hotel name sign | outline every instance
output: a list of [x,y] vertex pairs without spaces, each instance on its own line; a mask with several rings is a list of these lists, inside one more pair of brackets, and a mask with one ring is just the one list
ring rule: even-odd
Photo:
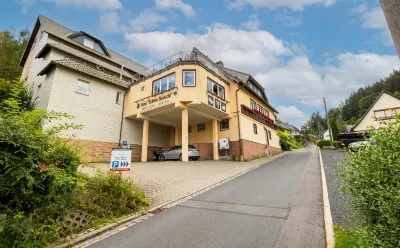
[[172,96],[177,94],[176,93],[176,92],[171,93],[154,98],[152,98],[147,101],[143,103],[139,104],[139,107],[141,112],[145,112],[151,110],[164,106],[165,106],[173,102],[172,100]]

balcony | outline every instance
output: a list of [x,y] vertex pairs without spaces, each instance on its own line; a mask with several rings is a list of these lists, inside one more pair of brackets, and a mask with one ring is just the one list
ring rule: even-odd
[[264,125],[269,127],[273,129],[273,130],[277,130],[277,125],[275,124],[274,123],[272,119],[268,118],[265,117],[248,107],[244,105],[241,105],[241,112],[242,114],[247,116],[252,119],[261,123]]

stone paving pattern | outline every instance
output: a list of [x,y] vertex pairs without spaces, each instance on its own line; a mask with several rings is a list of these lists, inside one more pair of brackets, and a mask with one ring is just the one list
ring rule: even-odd
[[[151,208],[169,203],[196,192],[224,180],[262,165],[278,157],[285,155],[285,152],[275,156],[262,158],[247,162],[219,161],[191,161],[187,163],[178,161],[152,162],[143,163],[139,162],[133,162],[131,172],[125,172],[124,175],[132,178],[134,185],[144,192],[146,196],[151,202]],[[109,170],[109,163],[92,163],[81,168],[83,173],[93,174],[96,169],[105,171]]]

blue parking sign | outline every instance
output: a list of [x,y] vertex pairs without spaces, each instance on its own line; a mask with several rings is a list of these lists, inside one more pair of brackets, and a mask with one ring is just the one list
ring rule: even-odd
[[118,168],[119,166],[119,161],[112,161],[112,168]]

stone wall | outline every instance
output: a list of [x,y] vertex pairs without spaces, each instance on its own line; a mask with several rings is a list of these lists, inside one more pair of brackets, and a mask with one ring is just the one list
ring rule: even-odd
[[[249,160],[264,156],[266,155],[265,153],[266,145],[246,140],[241,140],[242,144],[243,152],[243,156],[245,160]],[[277,154],[281,152],[281,149],[270,146],[268,146],[268,151],[272,154]]]

